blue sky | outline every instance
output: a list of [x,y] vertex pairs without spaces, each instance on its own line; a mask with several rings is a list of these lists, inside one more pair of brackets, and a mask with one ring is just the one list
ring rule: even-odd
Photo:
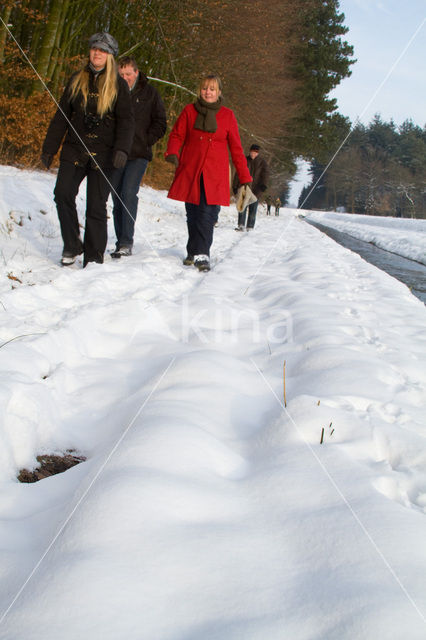
[[[357,61],[352,67],[352,75],[343,81],[330,96],[337,98],[339,113],[349,117],[353,123],[358,115],[364,124],[368,124],[376,113],[380,113],[383,120],[388,121],[392,118],[398,126],[408,117],[422,127],[426,124],[426,21],[426,0],[340,0],[340,11],[345,14],[345,25],[350,29],[344,38],[355,47],[354,55]],[[415,33],[422,23],[424,24],[368,108],[368,104]]]

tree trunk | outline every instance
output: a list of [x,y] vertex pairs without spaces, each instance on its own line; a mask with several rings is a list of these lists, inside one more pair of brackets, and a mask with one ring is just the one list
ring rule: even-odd
[[68,15],[70,0],[64,0],[62,4],[61,13],[58,24],[58,28],[56,34],[54,45],[47,72],[47,78],[51,81],[55,70],[58,65],[58,61],[60,50],[60,46],[65,20]]
[[[47,23],[42,40],[37,58],[36,65],[37,70],[43,80],[47,81],[49,80],[48,73],[49,65],[53,52],[57,35],[63,21],[61,22],[63,0],[53,0],[52,4],[49,11]],[[33,93],[43,91],[43,83],[38,79],[34,81],[32,89]],[[68,1],[63,4],[68,4]]]
[[3,13],[1,17],[3,21],[0,26],[0,64],[3,64],[4,60],[4,53],[7,36],[7,28],[12,10],[12,5],[11,5],[4,8]]

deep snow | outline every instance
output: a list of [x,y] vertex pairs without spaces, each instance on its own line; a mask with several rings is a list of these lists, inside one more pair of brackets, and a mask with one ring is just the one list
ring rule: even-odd
[[[0,638],[10,640],[98,638],[116,640],[284,640],[422,639],[426,637],[426,335],[426,307],[404,286],[305,223],[297,210],[283,210],[279,218],[260,215],[254,233],[235,233],[236,208],[222,208],[212,252],[213,271],[205,275],[182,265],[186,236],[183,204],[167,200],[164,193],[142,187],[134,256],[119,261],[64,269],[58,266],[62,246],[52,196],[55,175],[0,167],[0,229],[2,265],[0,399]],[[33,466],[37,454],[76,449],[89,459],[64,473],[27,486],[15,481],[19,468]],[[410,244],[425,243],[425,224],[410,232]],[[391,235],[379,222],[373,234]]]

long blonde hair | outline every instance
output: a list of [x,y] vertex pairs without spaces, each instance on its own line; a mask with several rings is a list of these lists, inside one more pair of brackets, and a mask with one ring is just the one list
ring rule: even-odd
[[[117,97],[118,91],[117,72],[117,65],[112,54],[107,55],[105,72],[99,76],[99,94],[97,102],[97,113],[102,118],[112,107]],[[89,71],[84,67],[74,78],[71,85],[71,98],[75,98],[79,92],[82,95],[84,108],[86,109],[89,91]]]

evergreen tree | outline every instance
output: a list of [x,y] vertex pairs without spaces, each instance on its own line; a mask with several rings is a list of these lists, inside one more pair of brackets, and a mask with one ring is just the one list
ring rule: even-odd
[[330,149],[328,137],[320,134],[328,125],[332,115],[337,107],[335,99],[328,98],[330,91],[351,74],[350,67],[356,61],[352,59],[354,48],[341,38],[349,30],[344,24],[344,14],[339,12],[339,0],[308,0],[304,5],[301,15],[302,27],[299,34],[299,43],[295,54],[294,73],[299,82],[297,95],[303,96],[303,105],[291,124],[295,133],[293,146],[297,147],[299,154],[308,157],[318,157]]
[[[425,131],[408,120],[398,129],[393,122],[383,122],[377,114],[368,127],[358,124],[352,131],[345,145],[339,154],[337,161],[333,162],[312,193],[303,205],[304,208],[334,210],[343,206],[347,212],[376,215],[387,215],[426,218],[425,186],[426,182],[426,141]],[[316,159],[312,164],[312,184],[304,190],[301,198],[300,205],[313,188],[323,170],[323,166]]]
[[419,127],[413,124],[412,120],[406,120],[399,129],[399,144],[395,154],[398,162],[412,171],[415,176],[420,175],[424,172],[426,155],[426,128],[423,130]]

